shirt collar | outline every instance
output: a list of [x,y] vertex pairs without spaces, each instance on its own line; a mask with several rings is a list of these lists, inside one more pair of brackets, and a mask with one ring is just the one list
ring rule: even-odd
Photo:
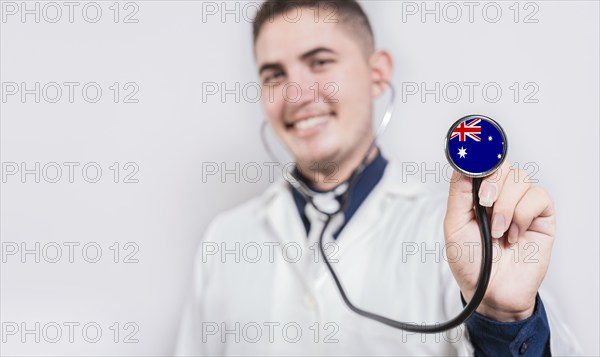
[[[366,167],[358,176],[356,183],[351,189],[349,197],[349,201],[344,211],[344,225],[333,235],[336,239],[344,226],[351,218],[369,194],[382,178],[388,162],[382,155],[379,149],[376,158],[370,163]],[[310,228],[310,222],[303,211],[307,202],[301,194],[290,186],[294,200],[308,236]],[[311,185],[305,182],[313,191],[320,192]]]

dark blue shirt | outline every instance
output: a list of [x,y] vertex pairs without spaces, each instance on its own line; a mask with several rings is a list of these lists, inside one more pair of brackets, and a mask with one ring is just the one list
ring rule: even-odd
[[[476,356],[550,356],[550,329],[544,307],[538,294],[533,314],[527,319],[514,322],[501,322],[489,319],[475,312],[467,319],[466,324]],[[382,178],[388,162],[378,151],[377,157],[368,164],[358,178],[349,196],[349,202],[344,211],[344,225],[334,234],[334,238],[338,237],[344,226],[348,222],[365,199]],[[292,188],[292,193],[307,234],[310,229],[310,222],[304,212],[304,208],[307,203],[300,193]],[[310,185],[306,183],[312,190],[320,192]],[[464,306],[466,304],[460,296]]]
[[[368,164],[358,178],[349,195],[349,201],[344,211],[344,222],[337,232],[333,233],[333,238],[337,238],[344,227],[357,210],[362,203],[377,184],[383,176],[388,161],[378,152],[377,156],[372,162]],[[304,213],[304,208],[307,202],[301,194],[296,190],[292,189],[294,199],[301,216],[307,235],[310,229],[310,222]],[[304,183],[311,189],[316,192],[322,192],[307,182]],[[296,170],[296,177],[301,177]]]
[[[472,314],[466,322],[467,328],[473,345],[475,349],[475,356],[551,356],[550,349],[550,330],[549,325],[543,304],[537,293],[535,307],[532,316],[526,319],[514,322],[501,322],[490,319],[476,312]],[[462,300],[464,306],[466,302]]]

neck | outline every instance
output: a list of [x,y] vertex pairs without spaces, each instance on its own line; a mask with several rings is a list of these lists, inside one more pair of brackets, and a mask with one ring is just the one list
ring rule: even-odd
[[[366,147],[359,147],[354,154],[344,160],[332,161],[326,161],[316,164],[304,164],[298,163],[298,169],[301,175],[315,188],[320,191],[330,191],[348,179],[363,161],[366,152],[370,146],[370,140]],[[367,165],[373,161],[377,156],[379,149],[375,146],[369,154],[365,164]]]

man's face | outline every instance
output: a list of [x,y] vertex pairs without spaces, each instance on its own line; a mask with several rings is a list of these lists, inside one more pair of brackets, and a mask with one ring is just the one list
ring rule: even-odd
[[[372,141],[371,111],[373,91],[372,72],[369,66],[367,55],[361,42],[339,23],[326,23],[321,19],[315,22],[313,9],[302,8],[302,15],[299,21],[293,23],[282,16],[276,16],[273,21],[267,21],[262,27],[255,46],[256,59],[263,90],[262,102],[270,124],[298,162],[305,164],[331,162],[339,163],[347,159],[358,150],[365,150],[365,143]],[[287,19],[294,18],[295,14],[291,14]]]

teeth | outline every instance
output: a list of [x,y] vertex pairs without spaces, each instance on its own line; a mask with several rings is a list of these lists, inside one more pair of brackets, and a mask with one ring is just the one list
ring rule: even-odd
[[295,123],[294,127],[299,130],[305,130],[316,126],[324,122],[329,119],[330,115],[321,115],[323,116],[314,117],[303,120],[296,123]]

